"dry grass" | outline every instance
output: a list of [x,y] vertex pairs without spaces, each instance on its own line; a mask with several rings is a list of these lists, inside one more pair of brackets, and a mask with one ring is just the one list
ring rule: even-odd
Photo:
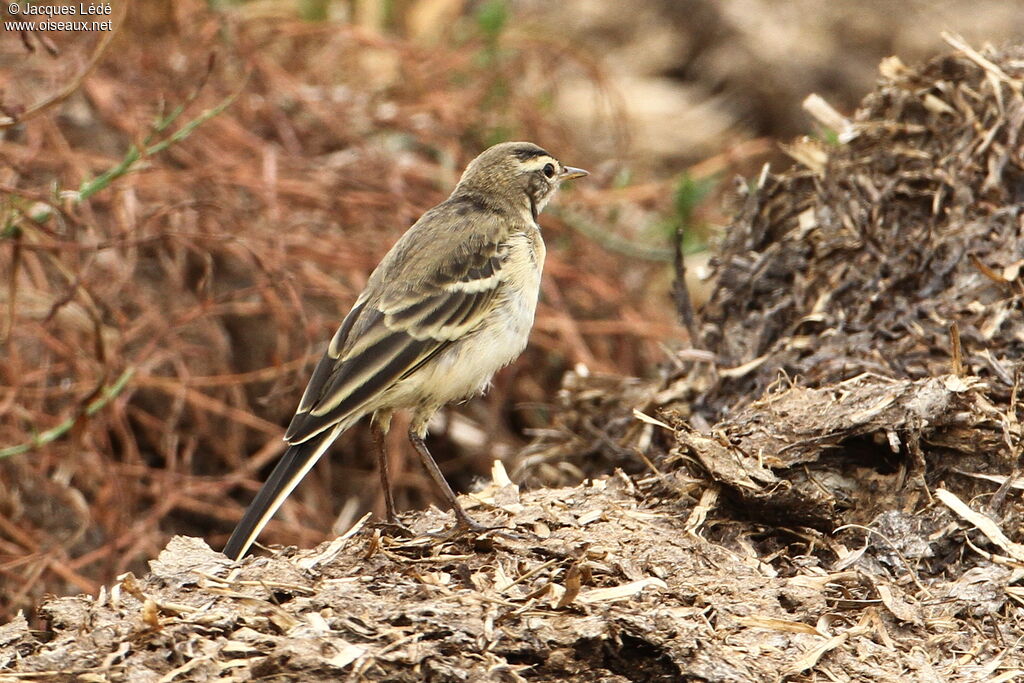
[[[0,615],[32,606],[42,592],[88,591],[155,554],[172,532],[188,532],[220,544],[281,448],[281,425],[293,410],[316,355],[386,249],[422,211],[443,198],[467,160],[488,144],[506,136],[536,140],[574,164],[593,165],[566,146],[564,129],[547,103],[560,75],[569,72],[601,80],[596,64],[569,49],[489,28],[471,14],[454,22],[443,45],[427,45],[353,24],[260,15],[255,4],[220,13],[188,1],[132,7],[109,46],[84,37],[51,36],[59,53],[49,55],[40,36],[5,36],[3,111],[11,118],[3,141],[0,345],[0,443],[5,450],[0,508],[0,568],[5,582]],[[460,409],[459,419],[436,431],[435,448],[462,489],[490,465],[481,434],[509,453],[520,444],[522,429],[543,424],[558,378],[575,363],[640,375],[663,356],[659,342],[680,332],[657,294],[667,287],[667,267],[657,260],[630,264],[551,214],[544,219],[551,254],[535,334],[524,362],[500,375],[488,398]],[[308,544],[324,538],[348,497],[375,490],[371,459],[360,455],[367,438],[357,429],[339,447],[348,457],[321,466],[265,537]],[[616,207],[630,206],[630,218],[651,221],[667,209],[667,192],[650,192],[639,202],[622,190],[603,190],[613,169],[597,169],[593,182],[564,195],[560,203],[600,235],[618,230]],[[422,506],[432,494],[418,468],[394,463],[401,506]],[[381,507],[373,492],[359,497],[360,506]]]
[[[528,373],[508,374],[481,411],[460,414],[490,435],[511,424],[508,401],[544,401],[563,368],[582,360],[591,368],[567,374],[551,419],[523,461],[522,476],[553,483],[622,466],[630,471],[574,487],[522,492],[501,475],[473,500],[490,522],[507,524],[514,536],[396,539],[365,523],[327,546],[228,563],[197,540],[175,539],[142,581],[129,576],[95,595],[46,601],[47,643],[17,618],[0,631],[5,666],[24,677],[339,677],[405,680],[627,678],[737,680],[1013,680],[1022,674],[1021,418],[1020,401],[1024,55],[1020,47],[980,53],[953,39],[954,52],[918,68],[885,62],[882,81],[852,121],[834,118],[838,131],[787,147],[801,166],[752,183],[712,265],[716,278],[691,348],[678,352],[654,381],[622,379],[657,355],[644,345],[677,314],[641,297],[665,266],[615,268],[614,257],[553,216],[548,233],[555,248]],[[456,126],[470,104],[474,117],[539,139],[560,134],[539,103],[486,109],[496,69],[472,64],[494,46],[481,37],[452,50],[425,50],[350,28],[337,35],[306,24],[209,16],[240,57],[220,60],[195,98],[193,113],[233,92],[232,65],[255,65],[238,101],[140,172],[40,223],[26,219],[30,177],[79,182],[64,160],[109,169],[118,156],[30,155],[26,140],[9,143],[24,154],[10,201],[19,230],[7,236],[13,256],[6,404],[20,411],[1,426],[17,444],[100,401],[103,406],[57,439],[6,460],[2,539],[14,607],[55,579],[80,590],[156,551],[170,526],[202,535],[240,511],[230,494],[257,486],[257,471],[276,455],[278,424],[291,410],[314,346],[336,324],[338,300],[349,300],[399,227],[441,196],[446,181],[487,135]],[[316,47],[322,39],[348,78],[362,67],[345,47],[383,51],[411,75],[383,87],[388,122],[379,120],[381,101],[345,90],[297,87],[292,70],[330,71]],[[324,468],[269,538],[310,543],[334,513],[326,492],[360,466],[351,460]],[[611,228],[618,208],[654,213],[667,192],[583,189],[564,198],[569,215]],[[450,97],[415,85],[417,73],[460,77]],[[406,518],[420,534],[448,519],[430,510]],[[135,372],[115,398],[96,391],[129,367]],[[402,473],[406,495],[420,490],[410,472]],[[543,88],[513,95],[526,104]],[[517,424],[545,424],[520,412]],[[117,78],[132,81],[130,59]]]

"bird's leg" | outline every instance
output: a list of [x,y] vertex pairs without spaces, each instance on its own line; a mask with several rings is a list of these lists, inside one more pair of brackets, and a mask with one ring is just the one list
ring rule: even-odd
[[426,446],[422,435],[416,427],[416,420],[408,433],[410,441],[414,447],[424,467],[456,515],[458,526],[464,529],[479,532],[489,531],[491,528],[481,524],[473,519],[465,512]]
[[381,483],[385,500],[387,523],[398,525],[398,521],[389,474],[389,466],[386,443],[386,435],[390,426],[391,414],[378,413],[374,415],[371,428],[377,451]]

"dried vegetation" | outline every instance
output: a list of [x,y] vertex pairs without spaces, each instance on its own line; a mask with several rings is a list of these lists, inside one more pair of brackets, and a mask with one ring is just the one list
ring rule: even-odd
[[[502,26],[502,17],[468,14],[457,21],[443,47],[353,22],[307,22],[255,2],[215,13],[203,2],[143,3],[112,19],[119,28],[110,42],[89,41],[87,34],[3,36],[3,53],[2,231],[0,266],[0,574],[0,613],[32,608],[44,593],[91,592],[156,555],[173,533],[191,533],[221,544],[282,448],[281,432],[320,351],[386,249],[425,209],[444,198],[467,160],[492,141],[508,135],[544,141],[555,153],[582,166],[546,100],[565,71],[601,78],[593,63],[557,44],[543,46]],[[525,363],[501,375],[487,398],[462,408],[435,430],[433,448],[460,489],[488,471],[494,451],[485,452],[483,435],[506,454],[523,445],[522,429],[544,424],[547,400],[564,370],[577,362],[637,374],[664,355],[656,343],[677,330],[668,311],[662,324],[649,325],[662,307],[645,296],[651,281],[666,278],[663,262],[630,266],[550,213],[544,222],[552,247],[537,326]],[[344,530],[366,508],[380,508],[367,436],[355,429],[337,449],[349,455],[317,469],[267,532],[267,541],[314,544],[334,525]],[[433,496],[428,481],[396,440],[392,449],[400,506],[424,506]],[[602,205],[602,172],[594,184],[563,195],[561,205]],[[605,276],[618,268],[624,279],[612,285]],[[454,22],[444,15],[416,29]],[[647,212],[664,207],[647,200]]]
[[[714,257],[711,296],[692,327],[694,348],[680,351],[655,382],[581,370],[568,374],[550,423],[520,461],[516,479],[555,487],[520,491],[496,465],[490,486],[469,498],[479,517],[507,528],[472,540],[427,537],[449,517],[434,510],[408,515],[412,539],[361,520],[344,536],[313,551],[286,550],[233,565],[199,541],[176,537],[141,579],[129,576],[93,595],[49,600],[40,609],[49,630],[41,639],[21,616],[0,629],[0,663],[11,676],[96,680],[333,679],[409,680],[837,680],[1006,681],[1024,675],[1022,512],[1020,380],[1024,347],[1024,144],[1024,47],[979,53],[953,39],[954,51],[917,69],[887,60],[882,80],[852,121],[840,121],[834,142],[797,141],[787,149],[801,165],[778,176],[765,171],[741,195],[735,217]],[[130,282],[141,294],[172,276],[192,293],[153,313],[136,302],[134,336],[103,343],[105,358],[137,358],[131,386],[102,411],[119,446],[129,426],[149,440],[108,482],[143,487],[163,507],[228,520],[238,509],[198,498],[221,495],[272,457],[277,430],[266,429],[264,450],[232,480],[190,474],[195,453],[227,463],[250,447],[255,424],[238,380],[270,381],[282,368],[240,376],[202,367],[208,348],[235,348],[216,310],[283,331],[252,367],[281,363],[329,323],[286,320],[298,298],[311,297],[326,310],[359,287],[327,276],[371,263],[385,246],[376,236],[397,205],[412,213],[438,196],[436,167],[412,152],[387,158],[325,151],[318,164],[291,169],[307,182],[332,169],[307,209],[272,217],[274,193],[290,185],[266,182],[294,159],[226,155],[219,141],[253,134],[229,115],[210,119],[210,136],[172,153],[196,155],[219,172],[180,174],[173,165],[135,177],[132,191],[141,196],[174,179],[187,220],[167,203],[140,225],[178,226],[147,233],[153,245],[131,245],[133,278],[115,268],[88,288],[89,301],[109,301]],[[538,345],[553,326],[588,349],[598,348],[575,322],[587,303],[568,299],[566,281],[611,289],[595,262],[555,263]],[[232,193],[207,196],[210,212],[195,207],[221,172],[238,178],[237,203],[224,210]],[[222,442],[165,443],[184,426],[204,419],[220,426],[180,434],[222,433]],[[278,259],[257,258],[263,278],[241,286],[232,260],[254,259],[253,243]],[[289,125],[252,99],[254,118],[285,139]],[[28,260],[64,250],[35,248],[22,237],[25,273],[50,272]],[[338,244],[315,239],[316,231],[343,230],[370,250]],[[141,453],[172,454],[162,475],[142,466]],[[42,406],[57,390],[23,381]],[[186,349],[187,366],[162,356],[164,348]],[[45,326],[51,315],[36,324],[42,338],[70,344]],[[83,367],[108,368],[83,351],[76,356]],[[105,443],[76,443],[78,453],[103,450]],[[93,386],[117,375],[96,369]],[[619,331],[623,346],[645,335]],[[421,69],[435,57],[416,53]],[[93,398],[84,379],[78,397]],[[334,197],[328,222],[323,197]]]
[[[572,469],[617,465],[634,472],[654,471],[652,492],[691,503],[704,521],[702,536],[788,581],[819,577],[826,611],[793,610],[805,623],[830,621],[832,636],[794,661],[805,664],[831,650],[814,668],[828,677],[889,681],[910,671],[920,680],[1012,680],[1024,671],[1019,647],[1024,568],[1019,540],[1024,522],[1020,390],[1024,349],[1024,143],[1024,48],[979,52],[948,35],[955,52],[912,70],[895,58],[882,63],[883,80],[851,121],[840,120],[833,145],[805,138],[786,148],[802,166],[779,176],[764,172],[745,193],[714,262],[713,290],[695,330],[696,350],[683,351],[662,382],[647,384],[601,376],[569,375],[557,426],[532,446],[522,474],[552,483]],[[737,680],[759,680],[781,670],[736,649],[748,667]]]

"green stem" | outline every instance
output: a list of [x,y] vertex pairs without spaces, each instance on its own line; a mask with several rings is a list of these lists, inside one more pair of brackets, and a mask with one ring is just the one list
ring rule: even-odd
[[111,400],[121,393],[135,372],[134,368],[128,367],[112,385],[106,387],[102,390],[101,395],[88,404],[83,412],[67,419],[55,427],[45,431],[34,437],[31,441],[0,450],[0,459],[20,454],[55,441],[70,431],[82,416],[91,417],[101,410]]
[[[166,138],[153,144],[148,144],[152,136],[147,136],[146,141],[141,149],[134,144],[130,146],[120,163],[101,174],[82,183],[74,199],[75,203],[82,202],[107,187],[115,180],[136,170],[141,160],[164,151],[174,144],[181,142],[191,135],[199,126],[223,112],[240,94],[240,90],[231,94],[216,106],[203,112]],[[165,131],[184,110],[185,104],[176,108],[167,116],[156,122],[153,132],[158,133]],[[30,217],[32,221],[39,223],[46,221],[53,212],[52,206],[44,206]],[[0,238],[11,238],[18,225],[12,221],[0,231]]]
[[[83,183],[79,190],[77,201],[83,201],[103,189],[112,181],[134,170],[134,166],[140,159],[160,153],[173,145],[186,139],[199,126],[223,112],[235,99],[240,94],[236,92],[226,98],[218,105],[204,112],[184,125],[167,138],[151,145],[147,146],[141,151],[134,145],[131,146],[121,163],[97,177]],[[164,130],[183,110],[179,108],[157,125],[157,132]]]
[[603,229],[592,224],[577,213],[562,208],[554,207],[550,212],[558,216],[572,229],[584,235],[608,250],[622,254],[633,259],[663,262],[671,262],[674,257],[674,250],[652,244],[637,243]]

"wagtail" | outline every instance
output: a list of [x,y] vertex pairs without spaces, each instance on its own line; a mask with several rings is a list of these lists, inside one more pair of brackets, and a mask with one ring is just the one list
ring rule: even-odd
[[454,512],[459,528],[484,529],[464,511],[424,443],[429,420],[442,406],[483,392],[495,372],[516,358],[525,347],[534,319],[545,252],[537,217],[563,181],[589,175],[585,170],[566,166],[543,149],[527,141],[497,144],[476,157],[467,167],[450,197],[424,214],[393,246],[374,271],[319,361],[284,437],[288,448],[231,535],[223,553],[235,560],[242,557],[294,488],[340,434],[366,415],[371,415],[388,521],[398,521],[389,481],[384,438],[395,410],[413,411],[408,436],[420,460]]

